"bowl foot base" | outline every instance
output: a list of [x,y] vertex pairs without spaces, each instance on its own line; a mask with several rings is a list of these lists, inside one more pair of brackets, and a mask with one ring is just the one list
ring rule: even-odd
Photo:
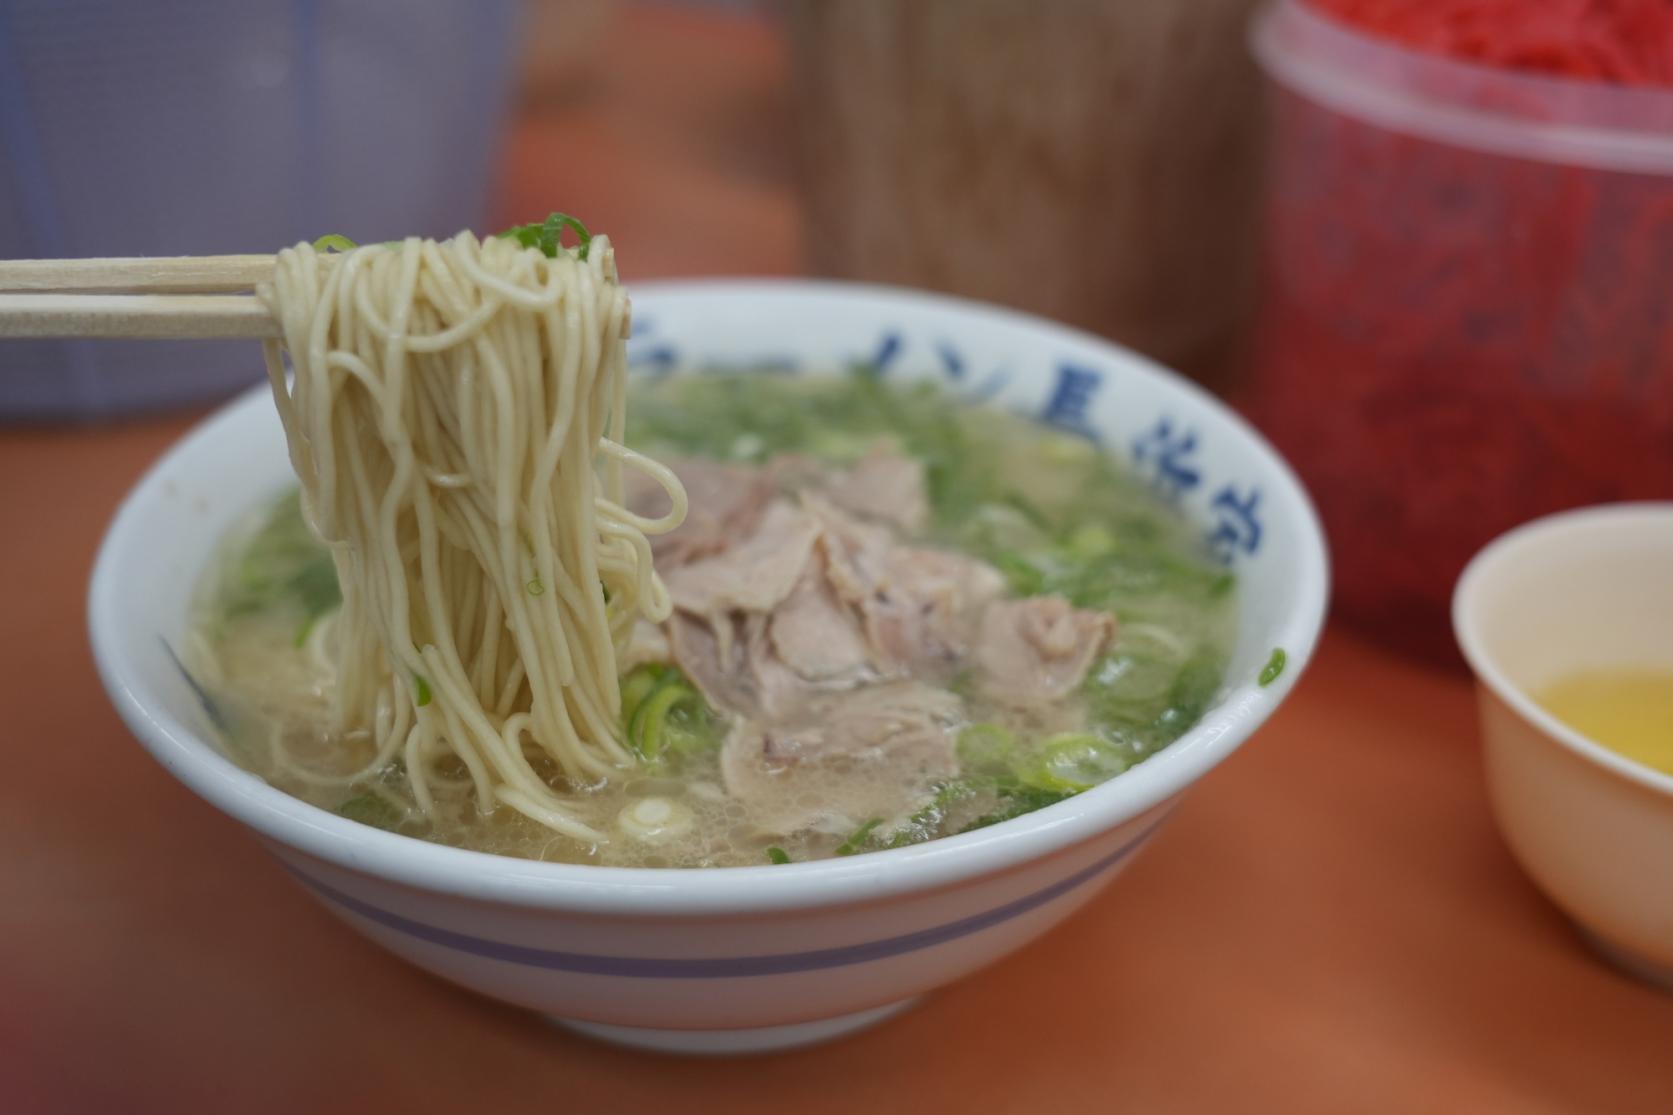
[[1588,943],[1599,955],[1624,972],[1644,982],[1668,991],[1673,991],[1673,967],[1661,961],[1649,958],[1618,945],[1582,927],[1583,935]]
[[914,1005],[920,998],[914,997],[845,1015],[794,1024],[742,1029],[696,1030],[662,1029],[625,1026],[554,1017],[553,1022],[583,1035],[623,1046],[668,1053],[700,1055],[733,1055],[770,1052],[820,1043],[851,1034],[886,1020]]

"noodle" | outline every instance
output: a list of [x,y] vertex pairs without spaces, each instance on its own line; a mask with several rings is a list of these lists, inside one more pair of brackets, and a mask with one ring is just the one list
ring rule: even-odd
[[[266,343],[267,366],[309,526],[331,548],[342,592],[341,611],[310,638],[309,651],[334,667],[334,730],[367,733],[376,747],[370,771],[401,758],[417,804],[427,815],[460,766],[484,814],[504,804],[559,833],[594,842],[604,837],[576,818],[553,783],[596,783],[635,762],[620,738],[617,664],[640,617],[660,623],[672,610],[645,536],[677,527],[687,509],[683,490],[671,471],[625,448],[625,344],[630,311],[606,239],[550,257],[509,240],[460,234],[446,243],[415,239],[328,255],[303,244],[279,253],[273,282],[259,290],[278,320],[295,375],[287,388],[280,341]],[[623,468],[641,470],[669,493],[671,512],[652,521],[623,508]]]

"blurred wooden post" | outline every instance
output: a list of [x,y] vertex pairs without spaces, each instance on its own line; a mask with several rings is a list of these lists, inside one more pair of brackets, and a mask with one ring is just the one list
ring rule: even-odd
[[1259,86],[1243,34],[1253,0],[796,0],[790,8],[799,137],[807,199],[809,259],[819,273],[930,287],[1029,309],[1113,337],[1221,387],[1250,290],[1258,182]]

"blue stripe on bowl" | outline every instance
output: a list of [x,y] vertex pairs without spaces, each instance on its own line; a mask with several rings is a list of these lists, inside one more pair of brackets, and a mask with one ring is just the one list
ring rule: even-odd
[[858,944],[792,953],[714,958],[632,957],[579,953],[504,943],[418,922],[346,894],[286,864],[291,873],[325,900],[368,920],[426,942],[494,960],[578,974],[657,979],[717,979],[799,973],[870,962],[928,948],[999,925],[1039,907],[1078,888],[1137,851],[1157,828],[1155,823],[1130,841],[1092,864],[1039,891],[980,914],[914,932]]

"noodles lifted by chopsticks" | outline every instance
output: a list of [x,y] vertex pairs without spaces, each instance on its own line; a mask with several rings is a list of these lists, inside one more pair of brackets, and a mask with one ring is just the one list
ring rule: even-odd
[[[344,602],[323,642],[336,667],[336,728],[370,733],[378,746],[372,770],[400,757],[420,808],[434,810],[432,783],[469,781],[483,813],[502,803],[561,833],[593,841],[600,836],[574,818],[552,786],[595,782],[634,761],[619,738],[618,662],[639,619],[666,619],[670,598],[653,571],[646,535],[669,531],[685,516],[685,494],[671,471],[625,448],[625,344],[630,310],[605,237],[548,255],[508,238],[478,239],[465,232],[446,242],[415,239],[329,254],[304,244],[279,253],[273,280],[257,290],[278,320],[295,376],[287,388],[280,341],[266,343],[267,365],[309,524],[332,548]],[[670,493],[671,513],[654,521],[630,513],[622,504],[622,468],[644,470]]]

